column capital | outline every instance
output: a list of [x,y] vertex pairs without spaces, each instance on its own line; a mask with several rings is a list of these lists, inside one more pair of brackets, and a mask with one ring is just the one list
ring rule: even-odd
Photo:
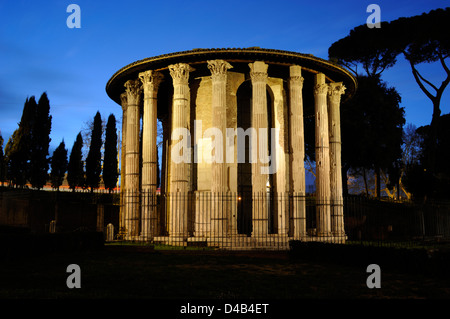
[[250,63],[248,64],[250,68],[250,73],[251,81],[254,82],[262,82],[266,83],[268,76],[267,72],[268,66],[269,65],[261,61],[255,61],[254,63]]
[[188,85],[189,73],[196,70],[189,65],[190,64],[183,63],[179,63],[177,64],[173,64],[168,66],[173,82],[174,85],[181,84]]
[[232,65],[227,62],[223,60],[208,60],[207,63],[208,68],[211,72],[213,81],[224,81],[226,80],[227,70],[233,67],[232,66]]
[[125,88],[125,92],[127,95],[127,105],[129,105],[133,104],[138,105],[139,103],[139,99],[142,88],[139,80],[129,80],[124,84]]
[[303,86],[304,78],[300,75],[301,76],[297,75],[292,76],[292,74],[289,78],[289,81],[290,85],[297,85],[301,87],[302,88]]
[[335,83],[330,83],[329,86],[328,90],[328,94],[331,100],[336,103],[339,103],[341,95],[344,94],[346,88],[343,84],[342,82],[337,82]]
[[163,79],[163,75],[159,72],[157,72],[153,70],[148,70],[143,72],[139,73],[139,78],[143,85],[144,90],[144,94],[147,93],[154,92],[158,90],[159,85]]
[[303,87],[303,83],[304,79],[302,76],[301,71],[301,66],[297,65],[293,65],[289,67],[290,72],[289,83],[292,85],[298,85],[301,87]]
[[314,95],[326,95],[328,92],[328,84],[324,83],[317,83],[319,84],[315,84],[314,89]]

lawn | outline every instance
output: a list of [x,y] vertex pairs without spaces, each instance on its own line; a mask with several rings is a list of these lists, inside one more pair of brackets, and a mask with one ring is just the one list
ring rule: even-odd
[[[170,299],[183,300],[206,299],[210,300],[251,299],[289,300],[296,299],[343,299],[418,298],[435,299],[450,298],[450,290],[447,278],[440,278],[434,274],[414,273],[405,273],[391,269],[382,271],[380,289],[369,289],[366,284],[368,274],[365,267],[337,263],[292,259],[287,252],[222,252],[207,250],[170,250],[118,245],[120,246],[107,246],[103,249],[91,251],[64,253],[47,253],[41,256],[33,256],[3,259],[0,264],[0,299],[70,299],[74,298],[89,299]],[[78,264],[81,270],[81,289],[69,289],[66,285],[66,280],[69,275],[66,271],[68,264]]]

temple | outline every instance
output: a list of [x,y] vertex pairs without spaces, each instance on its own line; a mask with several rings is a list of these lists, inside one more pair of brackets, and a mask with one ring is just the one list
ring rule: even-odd
[[[341,168],[340,107],[342,100],[350,98],[357,88],[356,79],[345,69],[329,61],[301,53],[252,47],[241,49],[201,49],[172,53],[140,60],[123,67],[112,76],[106,87],[107,95],[122,107],[121,200],[120,229],[125,239],[180,245],[199,244],[232,249],[288,247],[290,240],[345,242]],[[314,147],[316,187],[311,213],[310,197],[305,190],[305,146]],[[307,125],[313,126],[314,136],[305,134]],[[161,158],[158,157],[157,141],[162,142]],[[158,119],[162,125],[162,137],[157,134]],[[160,194],[157,189],[160,170]]]

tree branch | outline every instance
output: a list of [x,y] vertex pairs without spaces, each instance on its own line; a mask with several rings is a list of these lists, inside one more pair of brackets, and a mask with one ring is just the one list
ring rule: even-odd
[[420,80],[420,77],[418,76],[418,72],[415,67],[413,63],[409,60],[412,70],[413,75],[416,81],[421,89],[427,96],[430,100],[434,101],[435,97],[428,91]]
[[450,76],[450,70],[445,63],[444,57],[442,55],[440,51],[438,51],[438,55],[441,63],[448,76]]

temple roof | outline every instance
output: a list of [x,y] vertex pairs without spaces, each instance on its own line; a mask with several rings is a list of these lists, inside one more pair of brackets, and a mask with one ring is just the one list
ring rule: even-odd
[[195,76],[209,75],[205,66],[208,60],[221,59],[228,61],[234,66],[240,64],[246,64],[256,61],[263,61],[269,65],[268,76],[280,76],[287,79],[289,66],[294,65],[300,65],[303,71],[314,73],[324,72],[328,82],[343,82],[346,87],[344,99],[347,99],[355,93],[357,86],[356,78],[346,69],[339,65],[330,61],[316,57],[310,54],[305,54],[296,52],[272,49],[265,49],[257,47],[251,47],[247,48],[220,48],[206,49],[202,48],[165,54],[136,61],[125,66],[112,75],[106,86],[106,91],[109,97],[120,105],[120,94],[124,92],[124,83],[130,79],[137,79],[139,73],[148,70],[154,70],[167,73],[169,65],[177,63],[187,63],[191,65],[195,68],[197,73]]

